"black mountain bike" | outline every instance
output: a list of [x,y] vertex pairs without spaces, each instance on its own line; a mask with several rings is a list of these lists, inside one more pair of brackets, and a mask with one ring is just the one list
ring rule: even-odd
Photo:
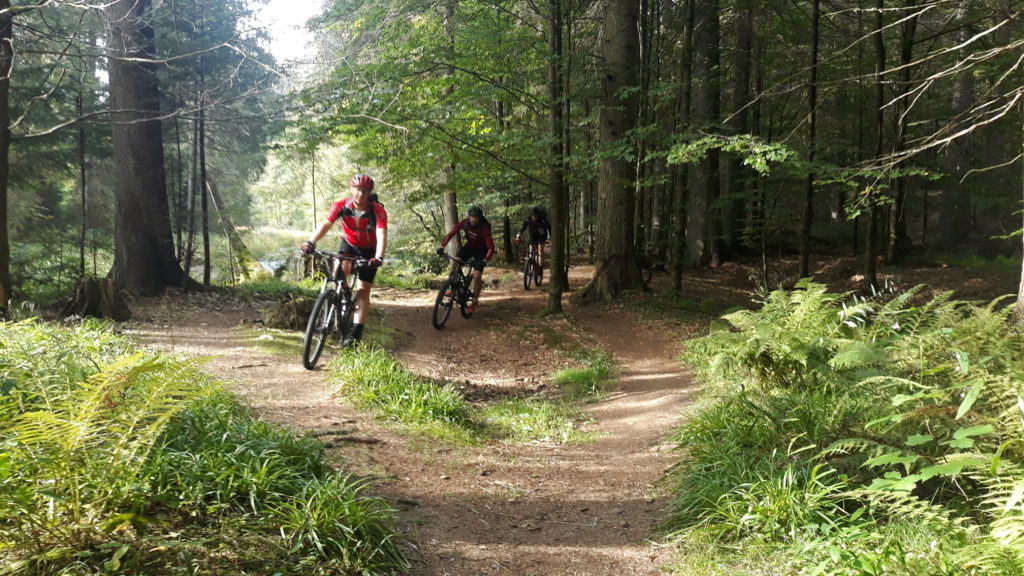
[[532,281],[539,288],[543,278],[543,271],[541,265],[538,263],[535,245],[530,244],[528,250],[528,255],[524,258],[523,279],[524,289],[529,290]]
[[318,260],[317,264],[324,274],[324,283],[311,311],[304,337],[302,356],[303,366],[310,371],[314,369],[325,346],[328,337],[332,336],[342,341],[351,334],[354,324],[355,301],[351,286],[347,281],[342,266],[342,260],[352,261],[352,276],[356,278],[356,271],[369,264],[366,259],[340,254],[330,253],[315,249],[311,252]]
[[473,293],[471,285],[472,279],[471,273],[467,273],[467,269],[471,270],[472,259],[464,261],[445,254],[448,259],[458,264],[455,270],[451,272],[448,278],[439,290],[434,304],[432,316],[432,323],[435,329],[441,330],[446,324],[454,306],[458,306],[461,314],[464,318],[470,318],[473,312],[470,308]]

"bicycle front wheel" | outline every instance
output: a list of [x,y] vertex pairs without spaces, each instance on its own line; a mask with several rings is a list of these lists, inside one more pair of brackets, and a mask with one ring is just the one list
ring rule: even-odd
[[532,259],[527,259],[524,265],[523,278],[523,285],[525,290],[530,290],[530,284],[533,279],[534,273],[534,263]]
[[334,290],[327,290],[320,294],[315,303],[309,318],[304,338],[302,355],[303,365],[307,370],[313,370],[323,351],[326,341],[333,329],[334,317],[337,311],[334,303],[335,295]]
[[355,304],[351,300],[343,299],[339,308],[338,315],[338,332],[343,342],[347,338],[352,334],[354,326],[354,318]]
[[451,313],[452,307],[454,303],[457,287],[451,282],[446,282],[439,290],[434,304],[432,316],[432,323],[435,329],[441,330],[445,325]]

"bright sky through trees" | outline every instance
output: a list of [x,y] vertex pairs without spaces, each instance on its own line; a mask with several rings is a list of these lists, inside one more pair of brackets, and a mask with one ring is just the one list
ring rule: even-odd
[[303,58],[308,44],[312,39],[312,35],[305,27],[305,22],[320,11],[321,5],[320,0],[268,0],[262,7],[258,8],[258,21],[269,28],[272,36],[271,48],[274,56],[279,63],[288,60],[298,60]]

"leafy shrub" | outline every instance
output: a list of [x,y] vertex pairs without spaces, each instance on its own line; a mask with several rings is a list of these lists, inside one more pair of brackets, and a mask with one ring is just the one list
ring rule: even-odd
[[[1024,401],[1019,383],[1024,380],[1024,332],[1010,321],[1012,308],[997,300],[986,306],[954,300],[950,292],[925,299],[922,286],[885,301],[845,303],[846,296],[828,294],[823,286],[804,281],[793,293],[770,293],[759,310],[725,315],[728,326],[690,343],[686,358],[725,395],[702,409],[681,430],[678,439],[683,457],[672,473],[675,498],[668,528],[676,530],[715,529],[720,537],[763,540],[791,550],[800,526],[815,526],[783,502],[820,501],[819,530],[803,530],[806,547],[792,572],[822,574],[1012,574],[1010,567],[1024,555]],[[972,557],[959,552],[968,540],[977,550]]]

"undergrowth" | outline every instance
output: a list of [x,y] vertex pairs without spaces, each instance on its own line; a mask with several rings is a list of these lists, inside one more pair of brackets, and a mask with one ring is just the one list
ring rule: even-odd
[[238,401],[201,373],[195,363],[139,351],[104,324],[87,322],[76,328],[61,328],[36,321],[3,324],[0,344],[0,574],[241,573],[239,566],[254,562],[294,574],[334,573],[398,574],[409,564],[396,546],[390,506],[362,494],[366,481],[336,472],[323,462],[320,442],[296,436],[254,419]]
[[447,384],[436,382],[409,371],[388,352],[380,347],[365,344],[357,348],[342,350],[329,364],[331,382],[357,405],[369,409],[384,419],[397,422],[421,434],[459,444],[478,443],[487,440],[498,440],[515,442],[538,441],[571,442],[589,437],[577,428],[578,417],[571,407],[541,397],[515,398],[479,406],[471,405],[457,389]]
[[[732,312],[707,336],[688,342],[686,358],[708,385],[709,399],[694,411],[675,438],[682,455],[668,477],[674,497],[664,529],[684,543],[694,539],[746,565],[742,558],[769,550],[786,561],[775,573],[845,575],[1018,575],[1024,562],[1024,391],[1024,333],[1010,322],[1012,306],[1001,300],[985,305],[955,300],[950,292],[926,299],[920,286],[887,301],[855,299],[850,295],[830,293],[825,286],[804,281],[794,290],[769,293],[759,309]],[[762,574],[755,561],[736,574]],[[704,574],[680,566],[678,574]]]

